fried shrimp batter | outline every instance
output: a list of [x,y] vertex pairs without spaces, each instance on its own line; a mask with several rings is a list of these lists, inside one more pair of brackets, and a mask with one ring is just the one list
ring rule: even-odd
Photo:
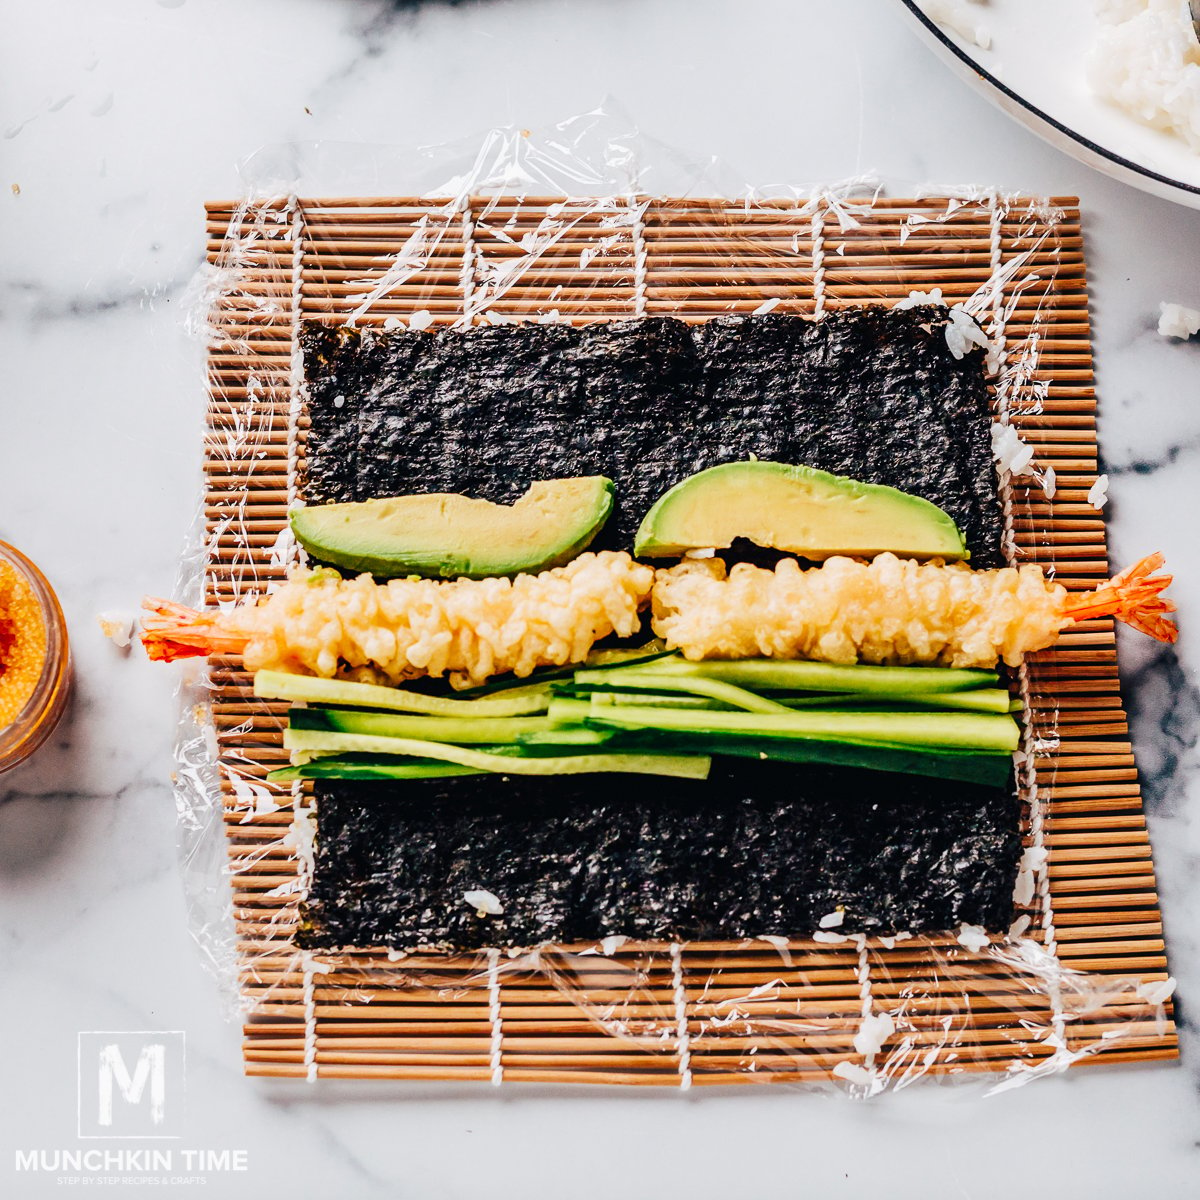
[[834,556],[818,568],[802,570],[795,560],[782,560],[773,571],[741,563],[728,570],[720,559],[692,560],[659,573],[652,593],[653,631],[689,659],[761,657],[814,660],[835,663],[909,664],[991,668],[1000,660],[1015,667],[1026,654],[1050,646],[1065,627],[1090,617],[1114,616],[1161,640],[1174,641],[1177,628],[1163,617],[1175,607],[1159,597],[1171,577],[1148,578],[1163,563],[1160,555],[1150,556],[1094,592],[1072,595],[1061,585],[1048,580],[1037,565],[978,572],[961,563],[915,562],[885,552],[869,562]]
[[869,563],[837,556],[808,571],[786,558],[772,571],[742,563],[728,570],[718,559],[692,560],[657,573],[625,552],[585,553],[567,565],[534,575],[454,581],[408,579],[377,583],[368,574],[345,580],[332,570],[298,571],[275,594],[226,610],[199,612],[161,600],[147,599],[142,640],[151,659],[241,653],[247,670],[271,669],[396,684],[421,676],[447,676],[456,687],[471,687],[504,672],[525,677],[537,667],[582,662],[596,641],[613,633],[627,637],[639,628],[639,611],[651,601],[655,634],[690,659],[765,657],[825,661],[981,667],[1019,663],[1024,655],[1052,644],[1063,628],[1094,617],[1115,617],[1162,641],[1175,641],[1176,627],[1164,617],[1175,607],[1159,595],[1172,578],[1152,575],[1162,564],[1161,554],[1150,556],[1092,592],[1073,594],[1045,577],[1039,566],[976,571],[963,564],[905,561],[885,552]]
[[326,677],[354,677],[395,684],[420,676],[448,676],[453,686],[470,687],[502,672],[524,677],[537,667],[581,662],[597,640],[613,633],[626,637],[636,631],[653,582],[654,569],[635,562],[626,552],[585,553],[563,567],[514,578],[443,581],[404,578],[377,584],[368,574],[345,580],[332,570],[298,570],[284,586],[266,598],[223,611],[199,612],[149,597],[142,641],[150,657],[163,660],[214,653],[241,653],[247,670],[274,669]]

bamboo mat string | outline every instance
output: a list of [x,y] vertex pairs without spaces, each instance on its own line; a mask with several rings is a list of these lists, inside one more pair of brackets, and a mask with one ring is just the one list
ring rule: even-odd
[[687,1012],[687,998],[682,966],[682,943],[671,943],[670,951],[674,1008],[676,1024],[676,1042],[681,1091],[690,1089],[692,1082],[690,1042]]
[[813,316],[819,318],[824,312],[826,283],[824,261],[825,256],[824,239],[824,196],[818,195],[815,199],[815,203],[811,220],[811,257],[813,277]]
[[[1030,810],[1030,834],[1037,903],[1041,918],[1045,950],[1056,957],[1058,953],[1048,870],[1044,804],[1038,787],[1036,755],[1037,747],[1033,726],[1028,662],[1023,661],[1018,671],[1018,690],[1024,716],[1020,754],[1014,757],[1017,778]],[[989,335],[994,345],[1000,346],[998,374],[996,382],[997,416],[1004,423],[1009,423],[1012,392],[1006,377],[1009,369],[1005,349],[1003,283],[998,283],[993,292]],[[1002,280],[1003,256],[1002,228],[1007,206],[1001,204],[994,189],[989,195],[991,242],[991,279]],[[1013,512],[1013,496],[1011,475],[1003,471],[999,477],[1004,510],[1005,550],[1011,565],[1015,565],[1016,551]],[[1065,1023],[1061,993],[1055,983],[1047,988],[1054,1034],[1065,1048]],[[1021,887],[1019,871],[1017,889]]]
[[315,802],[304,794],[302,781],[293,781],[291,790],[292,806],[291,838],[294,846],[296,865],[295,893],[300,904],[306,899],[311,886],[315,865]]
[[[1024,754],[1024,786],[1030,807],[1030,831],[1035,860],[1032,867],[1036,883],[1036,892],[1044,938],[1045,949],[1054,956],[1058,954],[1054,914],[1050,889],[1045,824],[1045,808],[1037,781],[1036,754],[1036,741],[1033,735],[1031,723],[1026,721],[1022,742]],[[1029,712],[1029,681],[1027,668],[1023,663],[1019,672],[1019,690],[1024,711]],[[1060,996],[1056,987],[1051,993],[1052,1016],[1056,1029],[1061,1030],[1064,1020]]]
[[[291,351],[289,359],[289,402],[287,426],[287,508],[289,513],[297,505],[299,494],[300,419],[305,406],[303,356],[300,336],[303,304],[303,268],[305,235],[302,204],[297,196],[289,198],[292,237]],[[292,832],[297,852],[297,902],[302,903],[307,897],[314,869],[313,812],[305,803],[302,780],[294,780],[290,787],[293,815]],[[310,1082],[316,1078],[315,1008],[310,1016],[313,983],[311,954],[306,953],[304,958],[305,1062]],[[303,565],[307,560],[307,553],[292,536],[289,547],[292,563]],[[290,535],[290,523],[285,523],[284,529]]]
[[[856,938],[857,948],[856,976],[859,987],[860,1008],[858,1033],[862,1032],[864,1024],[872,1017],[874,1002],[870,972],[870,962],[867,950],[867,939],[861,935]],[[864,1055],[863,1067],[869,1071],[874,1072],[876,1054],[873,1050]]]
[[316,1016],[313,955],[310,951],[302,951],[302,973],[303,977],[302,1000],[304,1019],[304,1062],[307,1081],[314,1082],[318,1076],[317,1057]]
[[[296,506],[299,495],[299,426],[304,404],[303,358],[300,335],[303,304],[304,223],[302,206],[297,196],[291,196],[289,202],[292,248],[291,271],[291,351],[289,361],[289,407],[287,431],[287,505],[289,512]],[[303,563],[306,557],[304,552],[290,535],[290,524],[284,524],[285,537],[289,537],[295,561]]]
[[633,277],[634,297],[634,316],[640,318],[645,316],[647,303],[646,287],[648,255],[645,228],[645,215],[650,201],[631,194],[629,200],[633,221],[632,232],[634,273]]
[[[1011,473],[998,467],[998,489],[1001,497],[1003,529],[1002,547],[1009,566],[1017,566],[1016,557],[1019,552],[1015,532],[1012,481]],[[995,394],[996,400],[995,419],[1002,424],[1010,424],[1010,395],[1005,379],[1007,364],[1002,363],[995,382]],[[995,278],[1002,265],[1002,245],[994,218],[992,224],[991,259],[991,278]],[[994,214],[999,214],[994,192],[991,201]],[[996,295],[1002,296],[1002,289],[997,289]]]
[[997,192],[993,188],[989,193],[990,253],[991,277],[993,283],[991,301],[991,314],[988,333],[991,344],[988,357],[990,365],[995,368],[997,394],[1001,394],[1002,386],[1001,380],[1007,373],[1008,360],[1007,355],[1006,323],[1002,269],[1003,265],[1003,220],[1006,209],[999,202]]
[[500,982],[499,973],[500,952],[499,948],[492,948],[487,951],[488,969],[487,982],[489,1003],[488,1008],[491,1031],[490,1053],[491,1081],[494,1086],[500,1086],[503,1081],[503,1037]]
[[470,196],[466,194],[463,198],[461,215],[463,250],[463,258],[460,274],[460,287],[462,292],[463,315],[464,323],[469,324],[473,318],[472,308],[475,274],[477,265],[476,224]]
[[[988,192],[990,244],[990,278],[993,282],[988,335],[996,365],[995,393],[998,420],[1007,423],[1009,418],[1008,364],[1004,324],[1002,272],[1003,266],[1003,247],[1002,234],[1005,209],[1001,204],[996,189]],[[1036,774],[1030,716],[1031,711],[1028,672],[1024,662],[1018,672],[1019,692],[1023,714],[1021,747],[1014,755],[1015,775],[1020,789],[1027,795],[1032,811],[1036,806]],[[999,484],[1003,507],[1004,551],[1010,565],[1014,565],[1017,552],[1014,524],[1011,476],[1005,472],[999,472]],[[1020,893],[1022,885],[1019,874],[1015,889]],[[1031,828],[1031,832],[1037,837],[1037,831]]]
[[[1036,849],[1042,849],[1036,788],[1036,772],[1032,731],[1028,668],[1023,662],[1018,671],[1018,685],[1023,714],[1021,747],[1014,754],[1015,777],[1031,808],[1031,833]],[[988,334],[996,355],[997,369],[995,383],[996,419],[1008,424],[1011,392],[1007,379],[1009,368],[1005,344],[1003,309],[1003,285],[999,284],[993,288]],[[1003,259],[1002,231],[1005,207],[1001,205],[997,192],[993,188],[988,195],[990,246],[990,281],[1002,279]],[[998,471],[1003,520],[1003,549],[1010,566],[1016,564],[1017,549],[1014,524],[1012,480],[1008,471]],[[1015,887],[1017,896],[1021,895],[1022,883],[1019,872]]]

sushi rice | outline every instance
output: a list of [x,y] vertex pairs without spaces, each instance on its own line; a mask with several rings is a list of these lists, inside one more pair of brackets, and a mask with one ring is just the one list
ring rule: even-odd
[[1095,94],[1112,102],[1146,124],[1183,138],[1193,150],[1200,151],[1200,46],[1195,33],[1187,0],[1096,0],[1099,32],[1086,60],[1087,79]]

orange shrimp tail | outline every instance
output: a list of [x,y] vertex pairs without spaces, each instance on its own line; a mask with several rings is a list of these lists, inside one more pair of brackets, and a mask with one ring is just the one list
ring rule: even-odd
[[1077,622],[1099,617],[1111,616],[1160,641],[1171,643],[1177,640],[1178,630],[1174,622],[1165,618],[1167,614],[1175,611],[1176,605],[1159,595],[1172,583],[1172,575],[1153,575],[1166,561],[1161,553],[1153,553],[1129,567],[1095,590],[1069,597],[1063,610],[1069,621]]
[[141,641],[150,660],[167,662],[186,657],[203,657],[212,654],[235,654],[241,652],[248,639],[218,627],[218,614],[199,611],[174,602],[155,597],[144,597]]

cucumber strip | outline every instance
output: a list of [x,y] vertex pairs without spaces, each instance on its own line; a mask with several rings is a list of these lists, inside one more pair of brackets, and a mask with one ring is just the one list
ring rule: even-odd
[[714,748],[714,753],[734,757],[755,757],[766,760],[815,763],[945,779],[1003,788],[1009,784],[1012,768],[1012,758],[1006,754],[967,754],[932,756],[920,751],[883,747],[846,745],[835,743],[790,741],[777,748]]
[[516,757],[510,747],[508,753],[484,752],[453,745],[411,739],[288,728],[284,734],[284,747],[297,750],[320,750],[432,758],[502,774],[531,775],[550,775],[596,773],[623,773],[660,775],[684,778],[705,779],[712,761],[706,756],[603,754],[585,754],[551,757]]
[[521,735],[516,744],[521,754],[544,754],[558,747],[568,747],[580,745],[604,745],[619,736],[616,731],[593,729],[579,726],[558,729],[548,732]]
[[812,661],[760,659],[688,661],[677,656],[655,663],[654,671],[719,680],[758,690],[775,691],[826,691],[912,695],[919,692],[944,692],[994,686],[1000,681],[997,672],[978,669],[865,665],[842,666]]
[[652,707],[681,708],[726,711],[736,707],[698,695],[680,694],[667,695],[637,692],[623,692],[603,690],[572,689],[558,694],[565,698],[588,699],[595,705],[644,705]]
[[640,668],[626,668],[615,670],[582,670],[575,673],[575,682],[582,685],[613,686],[634,690],[678,692],[696,694],[720,701],[746,711],[760,713],[785,713],[789,711],[786,706],[730,683],[698,676],[676,676],[664,671]]
[[[1011,759],[1003,755],[952,755],[932,756],[917,752],[841,745],[832,743],[780,741],[764,747],[747,743],[721,748],[717,753],[728,756],[795,762],[813,762],[906,774],[929,775],[966,782],[1002,787],[1009,782]],[[301,766],[286,767],[271,772],[266,778],[272,782],[287,782],[299,779],[407,780],[487,774],[483,771],[448,763],[409,763],[383,756],[331,755]]]
[[591,651],[581,666],[586,669],[595,669],[620,666],[632,666],[673,656],[673,652],[666,649],[660,640],[654,639],[640,647],[610,648]]
[[512,717],[445,717],[325,708],[300,708],[290,710],[289,721],[291,728],[409,738],[431,741],[479,744],[492,744],[516,740],[520,735],[547,731],[555,728],[555,723],[546,716]]
[[1002,689],[979,688],[960,692],[914,693],[903,695],[888,695],[882,694],[854,695],[847,693],[839,696],[807,697],[792,699],[783,702],[785,708],[794,709],[826,708],[844,711],[848,705],[861,705],[863,711],[878,709],[880,705],[902,705],[920,709],[970,711],[1003,714],[1021,710],[1020,702],[1014,710],[1008,692]]
[[645,753],[707,753],[717,757],[736,757],[795,762],[815,762],[981,783],[993,786],[1007,786],[1012,770],[1012,756],[1006,752],[980,752],[851,741],[830,742],[779,736],[752,736],[706,733],[668,733],[656,730],[616,731],[607,748],[612,752]]
[[551,701],[547,714],[549,718],[556,726],[571,725],[578,725],[588,718],[592,711],[592,706],[589,699],[573,699],[561,697],[556,697]]
[[655,709],[632,706],[615,706],[593,709],[587,723],[627,728],[690,730],[696,732],[740,732],[833,741],[855,740],[916,747],[942,747],[969,750],[1015,751],[1019,743],[1020,729],[1012,716],[986,713],[790,712],[785,715]]
[[522,678],[508,676],[495,679],[475,688],[461,691],[456,695],[466,698],[486,697],[525,684],[538,684],[570,679],[578,669],[610,667],[646,663],[671,656],[672,652],[665,649],[660,641],[654,640],[639,647],[623,647],[594,650],[581,662],[567,664],[561,667],[546,667],[535,669],[529,676]]
[[739,747],[744,743],[752,750],[773,750],[772,757],[785,756],[793,743],[800,747],[799,754],[807,753],[805,747],[825,745],[903,752],[931,759],[974,757],[993,757],[1010,763],[1012,754],[1006,750],[983,750],[944,746],[926,746],[875,739],[844,737],[835,741],[775,733],[712,731],[699,732],[606,726],[602,719],[589,720],[587,727],[613,734],[608,744],[613,751],[644,753],[733,753],[731,747]]
[[347,707],[379,709],[447,717],[514,717],[545,712],[551,697],[549,685],[515,687],[507,697],[488,700],[468,700],[429,695],[403,689],[350,681],[326,679],[276,671],[260,670],[254,675],[254,693],[257,697]]
[[309,762],[275,770],[266,775],[269,782],[287,782],[299,779],[423,779],[488,774],[482,770],[444,762],[408,762],[383,756],[352,755],[329,755]]
[[[981,688],[959,692],[912,694],[903,698],[903,703],[933,709],[963,711],[1008,715],[1012,711],[1010,695],[1005,689]],[[1020,711],[1019,703],[1016,711]]]

